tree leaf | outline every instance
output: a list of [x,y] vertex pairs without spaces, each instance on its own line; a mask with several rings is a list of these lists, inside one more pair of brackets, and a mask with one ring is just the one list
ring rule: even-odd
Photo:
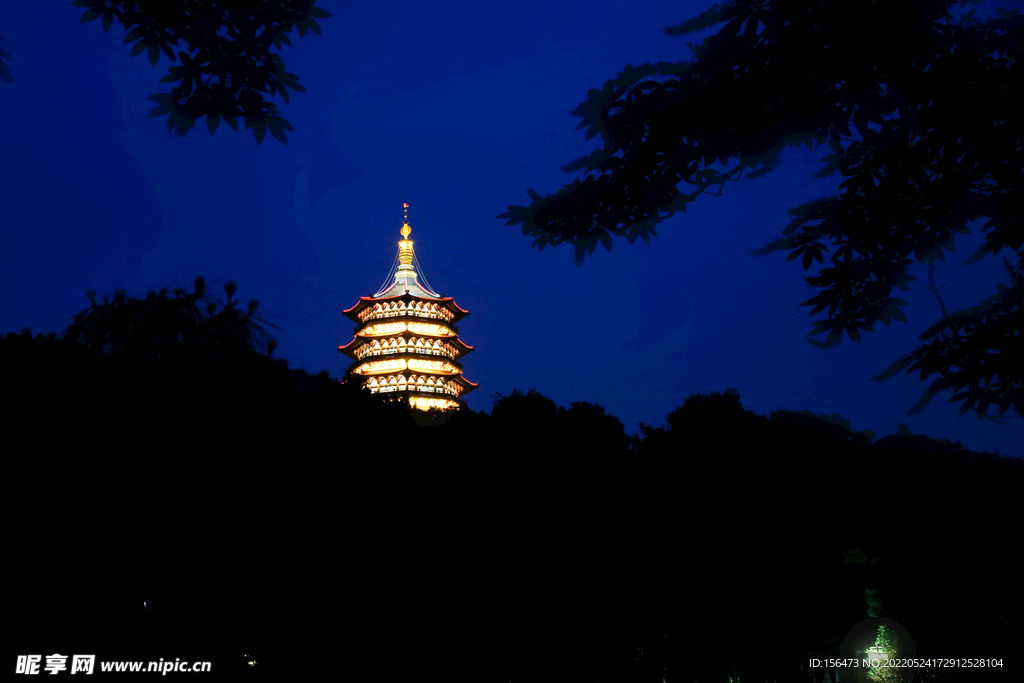
[[272,124],[280,128],[294,132],[295,130],[288,121],[281,117],[277,116],[268,116],[267,121],[268,125]]
[[813,260],[814,252],[813,245],[808,245],[802,259],[802,264],[806,271],[808,270]]
[[[252,128],[254,129],[255,139],[258,146],[263,140],[267,131],[267,126],[265,122],[261,121],[252,122]],[[245,123],[249,124],[248,119]]]
[[268,123],[268,127],[273,137],[286,146],[287,146],[287,140],[286,135],[282,128],[278,125]]
[[291,46],[290,41],[287,36],[283,31],[279,31],[274,37],[273,41],[277,49],[280,50],[282,45],[283,44]]
[[174,108],[173,103],[169,103],[160,105],[152,109],[147,115],[148,118],[158,117],[170,113]]
[[915,281],[919,279],[912,275],[905,268],[899,275],[892,286],[905,291],[910,291],[908,283]]
[[729,15],[727,14],[728,2],[716,3],[713,7],[712,7],[696,17],[689,20],[680,25],[664,28],[664,32],[671,36],[677,37],[687,35],[704,29],[725,20]]
[[802,245],[788,255],[786,259],[787,263],[799,257],[806,249],[808,245]]
[[983,420],[988,407],[990,405],[990,401],[986,399],[981,399],[978,404],[977,408],[976,408],[979,420],[979,422]]

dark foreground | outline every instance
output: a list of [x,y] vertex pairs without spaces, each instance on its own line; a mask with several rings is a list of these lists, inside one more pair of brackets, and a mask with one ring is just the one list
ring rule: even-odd
[[[834,657],[857,645],[843,640],[873,609],[907,629],[917,657],[1002,658],[1002,669],[921,671],[915,680],[1019,680],[1020,561],[1017,554],[1022,467],[910,434],[873,440],[834,422],[791,414],[756,415],[742,409],[738,395],[692,397],[668,418],[669,426],[628,439],[617,420],[586,404],[562,411],[537,394],[507,396],[490,415],[467,413],[435,426],[416,426],[401,407],[383,407],[323,376],[311,377],[258,357],[224,367],[108,364],[98,371],[46,348],[39,358],[25,345],[14,364],[9,343],[4,367],[13,400],[4,414],[9,563],[9,664],[20,654],[96,654],[99,660],[211,660],[213,678],[259,675],[294,681],[338,677],[483,681],[822,681],[825,670],[808,670],[808,657]],[[882,604],[868,605],[865,588],[876,591]]]

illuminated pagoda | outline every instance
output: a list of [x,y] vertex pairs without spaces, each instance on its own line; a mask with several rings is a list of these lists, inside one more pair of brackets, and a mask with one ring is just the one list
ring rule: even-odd
[[360,298],[356,305],[344,312],[356,325],[353,340],[338,350],[353,359],[349,370],[361,379],[363,388],[373,393],[405,398],[411,406],[424,410],[434,408],[449,410],[464,405],[462,396],[478,386],[462,377],[461,359],[474,348],[461,342],[455,324],[469,313],[457,305],[452,298],[436,294],[426,281],[410,240],[411,227],[408,223],[408,204],[404,204],[405,214],[397,258],[382,288],[372,296]]

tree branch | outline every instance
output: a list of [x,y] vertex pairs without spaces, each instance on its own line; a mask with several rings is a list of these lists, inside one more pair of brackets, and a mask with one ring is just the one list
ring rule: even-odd
[[[928,290],[934,294],[937,300],[941,310],[943,318],[948,318],[948,312],[943,300],[939,292],[941,287],[936,287],[934,277],[934,260],[929,260],[928,281]],[[948,281],[942,288],[949,284]]]

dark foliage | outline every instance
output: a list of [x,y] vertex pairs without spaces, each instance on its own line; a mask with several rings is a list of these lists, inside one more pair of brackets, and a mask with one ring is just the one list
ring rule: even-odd
[[[499,396],[491,415],[465,410],[434,426],[417,427],[404,405],[386,403],[324,373],[312,375],[271,358],[254,310],[235,311],[234,282],[219,305],[200,278],[192,290],[132,299],[121,291],[82,312],[62,335],[9,334],[0,340],[0,359],[13,546],[18,548],[17,652],[94,651],[104,660],[172,657],[211,660],[218,674],[247,673],[246,654],[270,675],[304,676],[366,660],[397,678],[444,672],[445,680],[696,681],[808,679],[799,666],[810,656],[835,656],[849,627],[867,616],[864,589],[917,638],[919,653],[943,656],[956,647],[984,657],[1006,654],[1013,632],[998,616],[1021,601],[999,568],[1010,563],[1013,502],[1021,483],[1020,461],[976,454],[902,430],[874,444],[841,416],[775,412],[769,418],[744,410],[737,390],[688,396],[662,426],[628,438],[620,421],[599,406],[579,401],[566,410],[536,391]],[[935,599],[945,582],[976,582],[954,600]]]
[[[801,665],[809,656],[837,656],[848,629],[868,616],[865,586],[885,597],[888,614],[907,627],[918,641],[918,653],[935,655],[963,638],[980,652],[1012,646],[999,604],[1020,604],[1020,590],[982,569],[1011,563],[1006,541],[1013,533],[1012,501],[1021,482],[1021,462],[916,435],[897,443],[895,434],[873,443],[873,433],[855,430],[843,416],[784,411],[761,417],[744,409],[736,389],[690,396],[658,428],[647,426],[631,440],[595,406],[587,406],[588,425],[577,431],[568,411],[535,391],[498,397],[491,415],[466,411],[437,428],[433,440],[445,454],[465,452],[460,479],[453,464],[437,474],[457,501],[442,505],[458,523],[466,560],[484,576],[457,575],[442,593],[499,591],[482,614],[471,608],[458,637],[466,681],[481,671],[495,672],[492,680],[662,681],[725,681],[738,672],[747,680],[811,680]],[[961,603],[940,598],[941,582],[953,578],[975,591]],[[981,558],[968,556],[942,540],[968,529]],[[956,623],[977,623],[980,632],[956,633]],[[440,647],[436,666],[454,671]],[[960,672],[943,672],[936,680],[960,680]],[[452,605],[446,596],[437,609]]]
[[883,381],[906,369],[908,374],[919,370],[922,382],[931,374],[939,374],[915,405],[906,414],[913,415],[921,411],[940,390],[951,389],[955,392],[948,402],[963,401],[959,412],[961,416],[973,408],[980,419],[998,420],[986,412],[991,404],[997,406],[1000,417],[1012,405],[1019,415],[1024,416],[1024,376],[1018,359],[1024,357],[1024,335],[1021,331],[1024,307],[1024,287],[1019,269],[1014,269],[1006,260],[1006,265],[1013,287],[998,284],[998,292],[974,307],[954,312],[935,323],[921,334],[921,339],[931,341],[899,359],[871,381]]
[[223,356],[237,357],[248,351],[272,353],[277,344],[260,323],[280,329],[255,315],[259,305],[256,300],[249,300],[245,314],[236,308],[238,301],[233,298],[238,286],[233,280],[225,283],[226,303],[209,294],[204,277],[197,277],[191,294],[182,288],[176,289],[171,297],[165,287],[158,292],[150,291],[144,301],[128,296],[125,290],[115,290],[112,301],[104,295],[102,304],[97,303],[94,290],[87,293],[92,306],[75,316],[73,323],[64,331],[62,338],[103,353],[129,356],[138,361],[149,361],[168,357],[213,360]]
[[[239,664],[249,648],[265,654],[272,644],[294,654],[298,641],[276,629],[300,606],[334,599],[322,589],[340,575],[339,548],[352,543],[361,512],[355,501],[379,451],[379,434],[404,442],[418,430],[403,406],[388,406],[322,372],[312,375],[269,356],[274,341],[257,326],[256,301],[237,311],[234,282],[225,284],[226,301],[219,305],[199,277],[193,291],[161,292],[136,300],[121,292],[92,303],[62,335],[9,334],[0,338],[0,382],[5,394],[3,413],[6,478],[19,484],[6,490],[13,515],[10,539],[26,550],[17,566],[19,593],[14,604],[22,653],[44,648],[100,653],[100,659],[211,658],[221,674]],[[334,634],[295,627],[294,636],[324,649]]]
[[[878,322],[907,321],[893,288],[909,290],[911,263],[941,261],[970,221],[984,217],[985,244],[966,264],[1008,247],[1016,251],[1014,273],[1020,270],[1024,237],[1020,219],[1021,144],[1011,97],[1021,88],[1019,70],[1024,18],[1013,9],[981,22],[971,11],[954,18],[953,2],[826,2],[782,3],[775,0],[736,0],[718,5],[681,26],[665,29],[671,35],[684,35],[725,22],[717,34],[691,47],[694,61],[628,66],[575,110],[589,139],[600,134],[604,147],[564,168],[586,174],[553,195],[541,196],[530,189],[530,206],[508,206],[507,225],[520,224],[539,249],[564,242],[575,244],[577,264],[600,243],[610,250],[615,235],[648,242],[657,225],[705,192],[720,195],[726,182],[763,175],[778,165],[786,145],[830,146],[819,177],[841,172],[843,193],[791,209],[794,219],[781,238],[753,252],[756,256],[784,249],[808,271],[815,260],[824,266],[806,281],[821,292],[803,304],[828,315],[815,321],[810,342],[825,349],[840,343],[844,334],[856,342]],[[1018,278],[978,306],[936,323],[921,339],[931,341],[894,365],[884,376],[906,368],[940,376],[908,414],[918,412],[938,390],[952,389],[964,412],[974,409],[982,420],[989,406],[1024,414],[1022,379],[1013,359],[1020,357],[1023,285]],[[692,187],[686,194],[677,188],[682,181]],[[960,0],[960,8],[979,0]],[[822,260],[831,249],[830,265]]]
[[[150,98],[159,105],[150,112],[150,116],[167,116],[168,131],[175,129],[178,136],[184,136],[201,116],[206,116],[208,129],[212,135],[222,119],[237,132],[239,118],[243,119],[246,129],[252,128],[258,145],[269,131],[281,144],[287,144],[286,130],[294,130],[271,102],[264,99],[279,94],[288,103],[288,89],[305,93],[296,75],[287,72],[281,56],[270,49],[292,44],[287,35],[294,29],[303,38],[308,30],[321,34],[317,19],[330,18],[329,12],[315,6],[314,0],[119,0],[75,0],[71,5],[87,9],[81,23],[102,19],[103,30],[107,32],[115,19],[128,31],[125,43],[134,42],[132,57],[147,51],[150,63],[155,66],[162,52],[173,62],[180,58],[181,66],[171,66],[161,83],[179,83],[168,93],[153,94]],[[188,50],[174,52],[180,41]]]

